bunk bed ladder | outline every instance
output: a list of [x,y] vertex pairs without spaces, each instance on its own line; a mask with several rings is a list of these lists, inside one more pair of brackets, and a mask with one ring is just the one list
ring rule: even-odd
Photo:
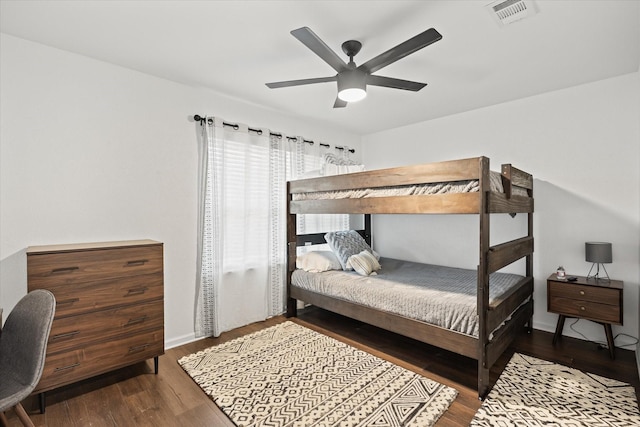
[[[526,278],[531,278],[533,283],[533,241],[531,251],[526,257],[525,265],[526,273]],[[533,240],[533,205],[530,210],[527,214],[527,235]],[[533,300],[531,303],[532,307],[531,314],[528,321],[527,326],[527,332],[531,335],[533,327],[532,325],[533,319]],[[529,198],[530,196],[533,200],[533,180],[534,179],[530,178],[529,187],[527,190]]]
[[[531,241],[531,246],[530,251],[525,258],[525,274],[533,283],[533,214],[534,210],[533,187],[533,177],[529,174],[521,170],[514,167],[510,164],[503,164],[501,168],[501,176],[504,189],[507,199],[511,198],[513,185],[526,189],[528,198],[527,202],[523,205],[527,214],[527,236]],[[532,333],[533,310],[527,324],[527,332]]]
[[[510,164],[502,165],[502,176],[505,195],[499,196],[490,192],[489,173],[489,159],[482,157],[480,161],[480,235],[478,275],[478,309],[479,323],[478,346],[478,388],[479,398],[483,399],[489,390],[489,372],[491,367],[512,341],[517,327],[524,324],[526,318],[527,330],[532,331],[533,301],[518,307],[518,303],[527,295],[533,295],[533,273],[532,260],[534,247],[533,230],[533,180],[531,175],[512,167]],[[527,236],[490,247],[490,213],[501,211],[493,206],[504,203],[505,199],[516,212],[527,212]],[[489,275],[522,258],[525,258],[525,276],[512,293],[504,296],[499,309],[489,304]],[[515,312],[512,322],[495,333],[492,343],[489,339],[490,334],[509,313]],[[528,199],[512,200],[512,185],[527,189]]]

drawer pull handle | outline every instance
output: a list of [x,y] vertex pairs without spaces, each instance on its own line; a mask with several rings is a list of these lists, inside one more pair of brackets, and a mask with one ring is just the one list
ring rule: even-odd
[[138,288],[129,289],[127,295],[128,296],[133,295],[137,295],[144,294],[148,288],[146,287],[140,287]]
[[149,347],[149,344],[145,344],[141,345],[135,346],[129,348],[129,353],[132,353],[142,351]]
[[128,261],[126,265],[128,267],[132,266],[136,266],[143,265],[149,261],[150,260],[144,259],[140,259],[142,260],[136,260]]
[[52,270],[52,274],[60,274],[71,273],[74,271],[79,270],[79,267],[77,266],[73,266],[75,267],[69,267],[57,268]]
[[81,332],[78,330],[77,330],[70,332],[66,333],[58,334],[51,337],[51,341],[59,340],[60,339],[69,338],[79,334]]
[[81,299],[77,298],[73,298],[65,300],[57,301],[57,306],[68,304],[72,304],[79,301]]
[[580,307],[581,311],[585,311],[587,309],[583,306]]
[[129,319],[125,326],[131,326],[133,325],[142,323],[146,321],[147,320],[147,316],[145,315],[140,317],[132,319]]
[[74,364],[66,366],[60,367],[55,368],[54,372],[59,372],[64,371],[75,368],[76,367],[80,365],[80,363],[74,363]]
[[583,295],[581,296],[585,295],[585,291],[581,290],[579,293],[581,294],[579,295]]

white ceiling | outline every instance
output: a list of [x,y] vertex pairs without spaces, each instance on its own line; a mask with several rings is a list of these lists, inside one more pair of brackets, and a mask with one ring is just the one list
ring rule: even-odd
[[[535,0],[539,14],[500,29],[485,7],[489,0],[389,1],[24,1],[0,0],[0,30],[5,33],[196,87],[203,87],[290,115],[316,120],[362,135],[637,71],[640,63],[640,0],[569,0]],[[443,39],[381,70],[375,74],[429,83],[418,93],[369,86],[367,99],[342,109],[332,109],[337,90],[334,82],[280,89],[267,89],[265,82],[331,76],[336,72],[290,34],[291,30],[307,25],[342,57],[341,43],[355,38],[364,44],[355,60],[358,65],[432,26],[443,35]]]

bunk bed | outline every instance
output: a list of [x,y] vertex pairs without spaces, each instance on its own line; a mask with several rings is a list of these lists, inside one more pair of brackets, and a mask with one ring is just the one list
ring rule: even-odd
[[[478,364],[478,394],[482,400],[489,390],[489,372],[491,367],[513,340],[527,326],[530,330],[533,313],[533,281],[532,266],[533,242],[533,176],[508,164],[502,165],[500,173],[491,171],[489,157],[473,158],[291,181],[287,183],[287,317],[297,316],[297,300],[380,327],[477,360]],[[320,289],[307,286],[302,283],[311,274],[323,276],[329,281],[341,281],[340,274],[358,276],[352,272],[307,273],[295,268],[299,247],[326,243],[324,233],[297,235],[297,214],[364,214],[364,229],[356,231],[371,245],[371,216],[377,214],[475,214],[479,220],[479,235],[470,239],[479,243],[479,256],[477,270],[472,270],[476,289],[472,300],[475,304],[477,325],[474,332],[450,329],[401,312],[340,296],[332,295]],[[527,214],[526,235],[514,240],[490,246],[489,234],[491,213]],[[490,285],[493,286],[500,269],[524,257],[524,274],[515,276],[507,290],[490,298]],[[383,271],[390,265],[403,267],[405,262],[382,259]],[[388,282],[383,281],[380,286],[384,288]],[[370,283],[375,278],[365,277]]]

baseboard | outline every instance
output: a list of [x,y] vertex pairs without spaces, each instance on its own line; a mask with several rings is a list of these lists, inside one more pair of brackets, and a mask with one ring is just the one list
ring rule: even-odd
[[196,340],[195,333],[189,333],[191,334],[187,334],[180,337],[170,339],[165,341],[165,349],[168,349],[180,346],[181,345],[187,344],[192,342]]
[[639,341],[636,345],[636,351],[635,353],[636,357],[636,361],[638,370],[639,377],[640,375],[640,343]]

